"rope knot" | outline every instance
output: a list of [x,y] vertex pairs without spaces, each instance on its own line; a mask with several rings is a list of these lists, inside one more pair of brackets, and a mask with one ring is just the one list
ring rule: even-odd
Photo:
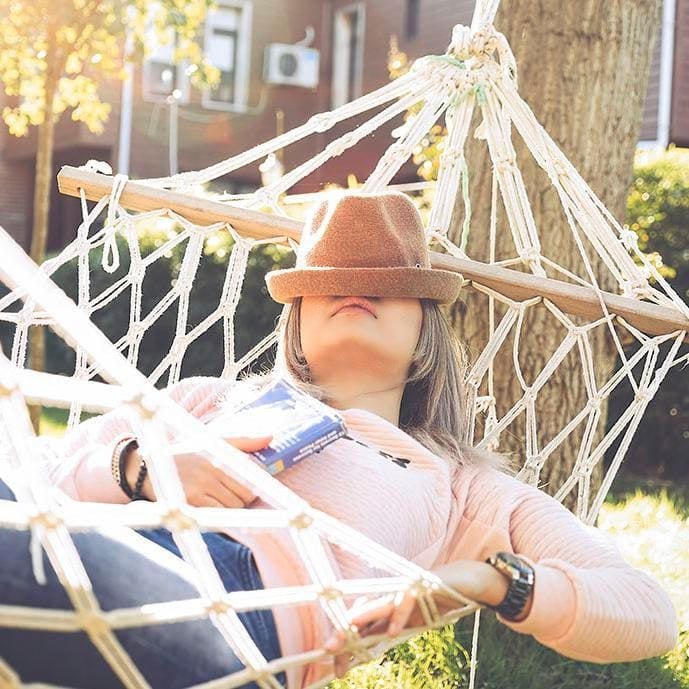
[[319,592],[319,597],[329,601],[336,600],[340,599],[343,594],[341,590],[336,587],[332,586],[323,586]]
[[587,407],[593,411],[599,410],[603,403],[603,396],[599,393],[588,399]]
[[192,516],[188,514],[179,507],[176,507],[171,509],[166,513],[161,516],[161,524],[173,532],[178,532],[193,529],[199,527],[196,521]]
[[292,517],[289,521],[290,527],[295,528],[299,530],[309,528],[313,522],[313,518],[305,512],[300,512]]
[[545,459],[541,454],[534,455],[528,456],[526,461],[524,465],[525,468],[533,470],[538,473],[543,466]]
[[89,610],[80,610],[76,615],[79,626],[87,633],[90,638],[97,637],[101,637],[105,635],[110,631],[110,627],[106,619],[97,612]]
[[623,279],[619,281],[619,285],[622,296],[632,299],[639,299],[645,296],[648,290],[648,285],[645,283],[635,283],[629,280]]
[[470,27],[461,24],[457,24],[453,29],[450,50],[459,60],[466,60],[470,58],[475,58],[480,62],[484,62],[491,58],[491,57],[498,47],[499,40],[497,33],[492,25],[486,25],[474,32]]
[[0,397],[10,396],[16,391],[20,389],[16,381],[4,380],[0,380]]
[[[128,402],[136,408],[138,414],[145,419],[151,419],[156,415],[159,406],[156,400],[151,397],[147,392],[138,391],[129,398]],[[139,330],[143,327],[141,323],[134,324]]]
[[540,257],[540,252],[534,247],[529,246],[518,250],[519,257],[524,261],[537,261]]
[[522,398],[524,404],[533,404],[535,401],[537,396],[537,392],[531,387],[529,387],[524,390]]
[[416,598],[430,594],[437,590],[437,586],[436,583],[422,576],[414,581],[409,590]]
[[628,250],[637,249],[638,247],[638,237],[637,233],[627,227],[620,231],[619,237],[624,247]]
[[651,401],[654,396],[654,392],[647,388],[639,388],[634,397],[634,401],[640,403],[647,403]]
[[221,614],[225,614],[229,611],[233,609],[231,605],[227,600],[217,599],[212,601],[208,604],[207,609],[208,613]]
[[46,530],[53,530],[58,528],[63,525],[63,520],[57,515],[49,511],[38,511],[29,517],[29,522],[32,527],[40,526]]
[[[497,66],[498,62],[504,77],[517,86],[517,68],[516,61],[507,40],[503,34],[495,30],[494,26],[489,23],[474,31],[469,27],[460,24],[454,27],[451,42],[446,55],[451,56],[460,61],[464,69],[470,67]],[[469,60],[473,60],[475,64],[469,65],[463,64]],[[492,59],[497,52],[497,61]]]
[[493,161],[493,168],[497,171],[504,174],[507,173],[517,166],[517,161],[516,155],[511,154],[509,155],[501,156],[497,156]]

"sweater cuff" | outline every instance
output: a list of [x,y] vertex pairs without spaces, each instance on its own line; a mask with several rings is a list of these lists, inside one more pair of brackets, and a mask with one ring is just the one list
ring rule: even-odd
[[551,642],[565,635],[570,629],[575,620],[577,604],[576,587],[567,573],[567,564],[562,562],[563,567],[559,566],[561,561],[554,559],[547,559],[536,563],[524,554],[515,553],[518,557],[524,560],[533,567],[535,575],[531,608],[526,618],[517,622],[508,620],[496,612],[498,620],[516,632],[533,635],[537,640]]
[[111,465],[112,456],[116,446],[121,439],[119,437],[109,443],[98,448],[82,460],[76,470],[74,480],[78,501],[103,502],[114,504],[127,504],[130,500],[115,480],[112,474]]

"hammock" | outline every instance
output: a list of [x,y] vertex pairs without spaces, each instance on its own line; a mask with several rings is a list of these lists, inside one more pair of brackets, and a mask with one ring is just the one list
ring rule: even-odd
[[[689,310],[636,245],[634,233],[620,226],[554,143],[518,94],[516,64],[505,37],[493,28],[498,0],[478,0],[471,27],[456,25],[447,54],[418,59],[406,76],[264,143],[203,170],[136,182],[97,173],[97,165],[63,169],[58,177],[61,192],[81,197],[83,216],[74,240],[57,256],[37,268],[0,227],[0,278],[12,291],[0,300],[0,318],[14,331],[10,356],[0,355],[0,469],[20,469],[27,482],[16,487],[17,502],[0,501],[0,527],[31,530],[35,564],[44,548],[75,609],[57,615],[41,609],[0,606],[2,625],[49,630],[84,630],[127,688],[142,689],[149,685],[113,634],[115,629],[208,616],[246,667],[217,684],[229,688],[254,680],[264,689],[279,689],[274,674],[328,657],[319,649],[267,662],[237,616],[237,611],[285,606],[316,599],[335,628],[345,633],[348,652],[363,663],[421,631],[408,628],[394,641],[384,635],[361,637],[348,625],[346,601],[353,596],[395,593],[415,588],[427,628],[439,627],[470,614],[475,614],[470,685],[474,685],[480,607],[442,584],[434,575],[312,507],[170,400],[154,386],[166,373],[168,385],[179,381],[185,351],[217,322],[223,325],[225,379],[232,380],[276,341],[273,332],[236,360],[234,321],[251,249],[267,242],[297,247],[301,224],[287,215],[280,199],[300,180],[392,119],[417,106],[397,140],[391,144],[363,185],[365,191],[384,190],[437,120],[443,118],[448,130],[426,233],[445,253],[432,252],[432,265],[463,273],[465,288],[486,296],[490,338],[468,373],[467,442],[495,450],[518,417],[525,417],[524,466],[517,477],[536,485],[543,465],[575,430],[583,434],[573,471],[554,496],[561,501],[576,490],[576,515],[592,525],[647,406],[671,369],[689,358],[682,345],[689,329]],[[122,505],[66,503],[46,484],[25,402],[70,408],[69,427],[78,423],[83,411],[104,412],[127,403],[139,413],[139,434],[153,451],[149,464],[158,502]],[[137,528],[167,527],[199,576],[199,600],[152,605],[135,609],[101,610],[70,535],[74,531],[97,530],[104,524]],[[312,581],[299,587],[227,594],[200,533],[239,525],[247,529],[280,529],[295,543]],[[190,445],[215,455],[230,475],[272,505],[272,510],[193,508],[186,503],[173,460],[164,440],[166,426],[184,433]],[[466,254],[466,230],[458,246],[447,236],[459,189],[467,203],[464,149],[475,108],[483,115],[475,136],[486,141],[493,164],[490,261],[476,261]],[[260,160],[281,149],[371,109],[377,113],[280,178],[254,192],[213,201],[192,197],[193,188]],[[512,143],[513,126],[553,184],[581,259],[580,275],[544,255]],[[569,353],[579,357],[589,399],[556,436],[539,448],[535,399]],[[205,244],[219,233],[229,233],[234,240],[218,305],[198,325],[188,329],[189,307],[194,278],[203,270]],[[518,354],[526,312],[546,308],[564,334],[561,341],[531,385],[522,376]],[[26,370],[29,328],[49,325],[76,351],[76,365],[71,378]],[[174,286],[149,313],[142,313],[143,281],[149,267],[179,244],[185,255]],[[177,307],[172,346],[148,377],[137,369],[142,337],[164,312]],[[498,413],[493,372],[494,357],[512,335],[514,371],[524,393],[505,413]],[[324,540],[390,574],[376,579],[339,580],[326,555]],[[129,290],[130,318],[124,334],[112,343],[89,319]],[[589,340],[593,333],[603,333],[619,353],[621,365],[608,379],[599,385]],[[100,293],[91,292],[90,253],[102,251],[102,269],[110,275],[121,266],[117,236],[127,243],[129,270]],[[626,380],[636,395],[596,445],[603,401]],[[174,220],[176,229],[159,248],[142,257],[137,228],[162,218]],[[497,203],[503,204],[515,256],[495,261]],[[78,265],[78,297],[75,304],[50,279],[57,270],[72,261]],[[609,448],[616,447],[600,488],[592,496],[590,474]],[[616,294],[602,290],[593,269],[591,255],[601,261],[620,291]],[[432,597],[440,588],[457,602],[457,608],[440,616]],[[0,658],[0,685],[21,688],[21,678]],[[622,331],[638,345],[627,357],[619,338]],[[91,230],[104,210],[108,217],[101,230]]]

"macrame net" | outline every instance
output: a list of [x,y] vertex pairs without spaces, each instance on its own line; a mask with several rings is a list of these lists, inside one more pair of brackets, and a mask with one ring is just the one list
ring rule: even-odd
[[[75,609],[61,612],[0,605],[0,625],[86,633],[128,689],[150,686],[115,637],[114,630],[208,616],[246,668],[212,684],[216,687],[236,687],[254,679],[264,689],[279,687],[273,674],[326,657],[320,649],[267,662],[237,616],[237,612],[317,600],[334,626],[347,634],[349,652],[361,663],[421,631],[413,628],[393,641],[382,635],[361,638],[346,622],[347,605],[356,596],[394,594],[415,587],[427,629],[440,626],[475,613],[470,684],[474,686],[479,607],[443,585],[433,575],[306,503],[154,387],[166,375],[168,385],[179,380],[185,352],[220,322],[224,347],[222,377],[231,381],[276,342],[274,331],[236,359],[234,320],[252,250],[265,243],[297,245],[294,239],[278,232],[272,237],[239,233],[229,222],[197,223],[170,209],[131,213],[119,201],[128,178],[117,175],[110,191],[90,209],[81,189],[83,219],[72,242],[57,256],[36,268],[4,231],[0,235],[0,278],[11,290],[0,302],[0,318],[12,331],[12,352],[0,358],[0,468],[19,478],[14,487],[19,502],[0,501],[0,527],[31,530],[36,577],[41,580],[41,548],[45,550]],[[204,170],[142,181],[150,189],[189,193],[193,188],[251,164],[306,137],[328,131],[342,121],[372,110],[375,114],[278,179],[250,194],[222,197],[228,207],[267,210],[276,218],[287,217],[283,197],[293,186],[331,158],[346,151],[387,122],[415,107],[415,112],[364,183],[364,191],[384,190],[436,122],[443,119],[448,129],[427,225],[427,236],[449,256],[466,260],[466,231],[458,245],[447,236],[459,189],[467,202],[464,150],[474,110],[479,108],[483,121],[473,135],[486,141],[493,164],[490,258],[482,262],[589,289],[600,315],[587,319],[571,316],[545,296],[515,299],[475,279],[465,279],[465,289],[485,295],[490,337],[468,371],[467,442],[496,450],[516,419],[524,415],[524,464],[518,478],[536,485],[544,462],[557,460],[557,450],[574,431],[582,434],[573,471],[556,492],[559,501],[576,491],[576,515],[592,525],[647,406],[670,369],[688,359],[683,347],[685,328],[650,336],[610,310],[593,269],[591,255],[601,260],[623,296],[687,319],[689,310],[636,245],[634,234],[619,225],[542,128],[517,92],[516,65],[505,38],[492,27],[498,3],[478,1],[471,27],[456,26],[448,53],[417,60],[407,75],[338,109],[311,117],[304,125]],[[79,423],[83,412],[104,412],[126,404],[137,413],[137,434],[151,451],[148,464],[158,502],[115,505],[68,501],[47,482],[42,462],[49,444],[34,436],[25,399],[70,409],[69,427]],[[170,529],[184,557],[197,571],[199,599],[103,612],[70,535],[75,531],[96,530],[104,526]],[[304,586],[226,593],[200,532],[232,527],[277,530],[295,542],[312,581]],[[195,508],[187,504],[165,436],[172,427],[192,446],[213,455],[225,471],[271,504],[271,510]],[[552,182],[582,260],[579,275],[544,255],[512,143],[514,128]],[[578,356],[589,399],[548,443],[539,447],[535,400],[568,355]],[[203,274],[208,242],[228,231],[234,239],[218,304],[192,328],[188,321],[195,279]],[[563,337],[534,380],[527,384],[518,360],[524,317],[532,309],[547,309]],[[32,372],[26,368],[29,328],[50,326],[74,348],[77,363],[71,377]],[[183,260],[171,290],[148,313],[141,310],[145,279],[153,264],[177,247],[183,247]],[[169,350],[147,377],[137,369],[142,338],[168,310],[176,310],[176,325]],[[492,363],[512,336],[514,371],[524,394],[503,412]],[[333,544],[389,574],[375,579],[340,579],[326,557],[325,543]],[[90,321],[118,298],[130,299],[130,318],[121,335],[109,339]],[[620,365],[607,381],[599,382],[589,338],[601,330],[620,354]],[[595,444],[603,401],[624,381],[634,392],[633,400]],[[139,228],[166,217],[174,224],[161,245],[143,256],[139,242]],[[502,202],[514,248],[513,257],[496,261],[497,205]],[[56,287],[50,276],[72,262],[78,267],[78,295],[75,303]],[[599,490],[590,491],[591,472],[611,447],[615,450]],[[110,284],[96,294],[91,285],[92,256],[99,256]],[[439,615],[432,594],[441,589],[458,603],[455,610]],[[0,686],[22,687],[21,678],[0,659]],[[620,334],[637,343],[632,356],[624,355]],[[105,211],[108,217],[99,229],[94,226]],[[128,264],[124,276],[114,274]]]

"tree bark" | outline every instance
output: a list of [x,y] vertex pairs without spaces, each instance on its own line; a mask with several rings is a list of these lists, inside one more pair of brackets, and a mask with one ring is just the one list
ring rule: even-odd
[[[54,102],[61,70],[54,50],[49,53],[47,62],[48,66],[45,84],[45,110],[43,122],[38,125],[38,134],[33,206],[33,221],[30,256],[39,266],[45,259],[48,234],[51,188],[53,181],[53,152],[55,123]],[[36,371],[43,371],[45,366],[45,327],[33,325],[29,331],[29,367]],[[41,405],[30,405],[29,410],[33,426],[38,434],[40,428],[40,420],[42,409]]]
[[[581,0],[573,4],[548,0],[503,0],[494,26],[508,38],[518,64],[520,94],[532,108],[533,113],[616,218],[624,220],[626,199],[633,168],[633,157],[640,129],[653,46],[660,24],[661,0]],[[566,268],[581,274],[581,262],[556,194],[546,174],[540,170],[514,129],[513,141],[545,255]],[[579,357],[575,347],[536,401],[539,449],[559,431],[588,401]],[[491,203],[491,167],[485,141],[472,138],[473,126],[466,147],[471,189],[472,215],[467,255],[480,261],[489,261],[489,218]],[[528,384],[533,380],[566,333],[545,307],[528,308],[520,342],[520,363]],[[448,314],[474,360],[487,341],[487,297],[467,289]],[[583,423],[543,465],[539,485],[552,495],[571,472],[581,440]],[[498,419],[522,396],[512,360],[512,342],[509,338],[494,360]],[[610,376],[617,356],[608,330],[599,327],[590,337],[599,387]],[[512,455],[518,465],[525,461],[523,412],[501,438],[499,450]],[[516,255],[502,205],[498,203],[496,261]],[[619,291],[604,265],[588,252],[601,288]],[[459,243],[464,212],[460,201],[456,207],[450,234],[453,241]],[[592,492],[603,477],[600,461],[591,479]],[[593,448],[601,437],[607,410],[605,406]],[[576,499],[576,488],[564,502],[572,510]],[[481,120],[475,113],[474,127]],[[505,308],[497,308],[498,318]]]

